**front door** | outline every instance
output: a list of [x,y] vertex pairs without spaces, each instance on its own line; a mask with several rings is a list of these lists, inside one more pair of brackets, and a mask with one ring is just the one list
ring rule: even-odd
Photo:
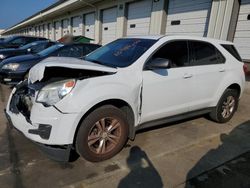
[[162,58],[167,59],[171,62],[170,67],[166,69],[144,70],[143,73],[142,103],[141,124],[152,120],[159,119],[174,115],[183,113],[188,112],[190,106],[194,100],[192,92],[194,90],[193,77],[193,68],[189,66],[189,54],[188,45],[187,41],[174,41],[166,44],[157,51],[147,63],[154,60],[156,58]]

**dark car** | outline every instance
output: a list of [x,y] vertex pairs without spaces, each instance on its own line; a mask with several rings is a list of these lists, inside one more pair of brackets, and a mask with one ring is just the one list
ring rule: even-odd
[[0,49],[7,48],[18,48],[32,42],[37,41],[43,40],[47,40],[47,39],[42,37],[26,36],[12,36],[8,37],[3,39],[5,40],[0,40]]
[[12,48],[0,49],[0,62],[5,59],[11,57],[17,56],[20,55],[31,54],[37,53],[55,44],[56,43],[51,41],[45,40],[41,41],[38,41],[30,43],[18,48]]
[[100,47],[100,45],[94,44],[83,44],[85,43],[69,44],[65,45],[65,44],[58,43],[36,54],[23,55],[9,58],[4,60],[0,63],[0,79],[1,83],[8,84],[12,84],[10,85],[16,84],[26,78],[31,67],[48,57],[69,57],[82,58],[86,55],[98,48]]

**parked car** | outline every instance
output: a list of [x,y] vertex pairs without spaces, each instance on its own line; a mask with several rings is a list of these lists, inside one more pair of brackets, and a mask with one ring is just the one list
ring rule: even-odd
[[75,43],[91,43],[89,42],[94,41],[93,39],[83,36],[78,35],[80,36],[78,36],[70,35],[66,35],[64,36],[58,40],[58,42],[65,43],[70,43],[74,42]]
[[207,38],[182,36],[145,36],[119,39],[100,48],[86,56],[85,60],[66,58],[56,58],[45,61],[33,67],[30,71],[28,82],[23,82],[12,91],[6,110],[9,121],[28,138],[36,143],[49,155],[58,160],[68,160],[70,151],[75,151],[85,159],[93,162],[105,160],[111,158],[121,150],[128,139],[134,139],[137,130],[202,114],[209,114],[211,119],[219,123],[224,123],[230,120],[237,109],[238,103],[244,89],[245,79],[242,60],[231,42],[216,40]]
[[7,48],[18,48],[22,46],[35,41],[46,40],[48,39],[42,37],[28,36],[11,36],[9,37],[4,38],[4,40],[0,40],[0,49]]
[[5,38],[4,37],[0,37],[0,42],[4,40]]
[[7,84],[13,85],[27,78],[30,68],[44,59],[50,57],[54,56],[63,57],[69,57],[82,58],[89,53],[96,49],[100,47],[100,45],[79,43],[65,45],[60,43],[58,43],[36,54],[31,54],[18,56],[10,58],[3,60],[0,64],[0,82]]
[[41,41],[38,41],[30,43],[18,48],[14,48],[0,49],[0,62],[5,59],[11,57],[22,55],[29,54],[35,54],[55,44],[56,43],[51,41],[45,40]]

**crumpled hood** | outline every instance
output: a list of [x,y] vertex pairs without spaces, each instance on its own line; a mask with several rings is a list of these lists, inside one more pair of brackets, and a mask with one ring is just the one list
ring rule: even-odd
[[30,69],[29,76],[29,80],[32,84],[33,83],[37,81],[41,81],[43,78],[46,67],[62,67],[64,68],[75,69],[90,70],[104,72],[112,73],[116,73],[117,72],[117,68],[108,67],[103,65],[101,65],[87,61],[74,58],[66,57],[50,57],[46,59],[45,59]]

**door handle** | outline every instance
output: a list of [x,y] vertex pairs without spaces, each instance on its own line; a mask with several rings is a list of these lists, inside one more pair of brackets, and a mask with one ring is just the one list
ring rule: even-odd
[[219,72],[225,72],[226,71],[225,68],[221,68],[220,70],[219,68]]
[[186,79],[193,77],[193,75],[191,74],[184,74],[183,78]]

